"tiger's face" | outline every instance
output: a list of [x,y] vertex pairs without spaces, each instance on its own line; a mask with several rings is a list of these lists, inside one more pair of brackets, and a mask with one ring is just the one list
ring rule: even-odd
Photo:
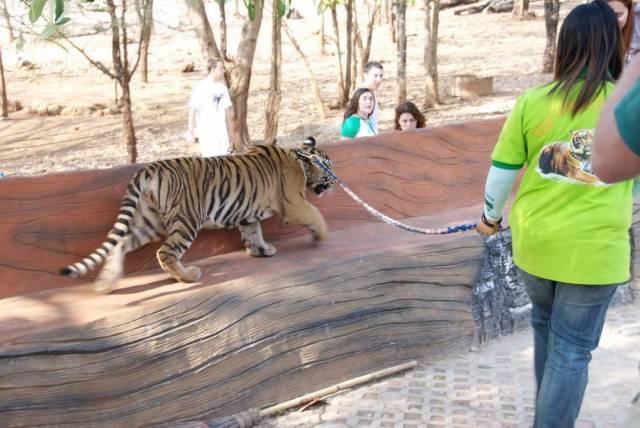
[[581,161],[587,161],[590,159],[591,149],[591,145],[593,138],[593,131],[586,129],[578,130],[571,132],[572,139],[570,147],[571,149],[571,154],[577,159]]
[[327,190],[329,190],[336,181],[334,173],[332,169],[332,164],[328,156],[323,152],[315,147],[315,139],[311,137],[306,139],[301,148],[296,151],[306,164],[307,183],[306,184],[309,189],[319,196]]

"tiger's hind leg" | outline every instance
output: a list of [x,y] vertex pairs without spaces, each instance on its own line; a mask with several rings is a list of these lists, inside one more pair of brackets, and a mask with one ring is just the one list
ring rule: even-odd
[[199,280],[201,276],[201,270],[195,266],[184,266],[180,260],[195,239],[199,230],[194,228],[194,226],[187,226],[181,227],[178,223],[170,229],[167,237],[156,253],[158,261],[161,267],[175,279],[180,282],[194,282]]
[[105,260],[99,274],[94,283],[94,288],[96,292],[103,294],[109,293],[117,282],[123,275],[123,271],[124,257],[126,253],[125,248],[128,244],[130,240],[130,235],[125,235],[115,246]]
[[262,235],[261,226],[260,222],[256,221],[247,225],[240,225],[239,228],[242,241],[246,248],[247,254],[256,257],[268,257],[273,256],[276,252],[276,248],[272,245],[265,242]]
[[310,229],[316,241],[325,239],[328,232],[326,221],[318,209],[306,200],[302,200],[297,204],[287,206],[283,217],[283,221],[288,224],[304,226]]
[[110,292],[119,279],[123,277],[124,271],[124,258],[126,254],[144,246],[148,243],[158,241],[166,232],[163,224],[156,212],[149,204],[143,203],[134,215],[128,234],[121,239],[106,258],[102,268],[93,286],[97,292],[105,294]]

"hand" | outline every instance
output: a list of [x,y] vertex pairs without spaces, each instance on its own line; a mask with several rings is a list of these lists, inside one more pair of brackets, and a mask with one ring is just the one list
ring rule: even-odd
[[189,144],[194,144],[195,142],[195,137],[194,130],[192,129],[188,129],[185,134],[185,139],[188,145]]
[[483,211],[480,221],[477,225],[476,230],[479,233],[486,236],[490,236],[495,234],[496,232],[500,230],[501,219],[495,221],[487,219]]

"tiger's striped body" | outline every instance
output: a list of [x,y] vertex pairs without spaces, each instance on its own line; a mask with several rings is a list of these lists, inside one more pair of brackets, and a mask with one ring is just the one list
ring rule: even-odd
[[245,154],[210,158],[180,158],[153,162],[138,171],[127,187],[117,219],[105,242],[85,259],[60,270],[61,275],[76,277],[83,275],[104,263],[95,285],[99,292],[108,292],[122,275],[124,255],[151,242],[165,240],[156,253],[160,266],[178,281],[193,282],[200,278],[200,271],[196,266],[184,267],[180,260],[202,228],[239,228],[248,253],[254,256],[270,256],[275,254],[275,248],[263,240],[259,221],[279,214],[285,223],[308,226],[317,240],[323,239],[328,231],[325,220],[317,209],[305,199],[305,186],[314,189],[318,194],[331,186],[333,179],[321,168],[311,162],[311,158],[319,160],[330,168],[330,162],[324,154],[310,145],[298,150],[267,146],[255,146]]

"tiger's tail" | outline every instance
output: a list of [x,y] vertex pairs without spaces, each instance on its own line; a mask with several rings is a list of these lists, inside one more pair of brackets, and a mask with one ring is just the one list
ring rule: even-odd
[[140,196],[142,192],[140,185],[140,173],[138,173],[134,179],[130,182],[124,195],[120,210],[115,222],[106,239],[100,246],[86,257],[80,261],[63,268],[59,269],[58,273],[63,276],[76,278],[87,274],[95,269],[104,262],[112,251],[118,244],[128,233],[135,213],[138,208]]

